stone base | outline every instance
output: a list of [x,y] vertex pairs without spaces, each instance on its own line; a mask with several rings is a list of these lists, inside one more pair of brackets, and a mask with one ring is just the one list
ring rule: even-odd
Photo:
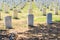
[[8,28],[6,26],[6,29],[13,29],[12,27],[8,27]]
[[30,29],[35,27],[31,25],[28,25],[29,30]]

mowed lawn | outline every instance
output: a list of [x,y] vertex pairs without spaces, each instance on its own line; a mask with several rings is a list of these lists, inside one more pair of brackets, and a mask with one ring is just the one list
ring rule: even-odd
[[[28,27],[27,24],[28,10],[29,8],[29,3],[26,3],[25,7],[22,9],[21,8],[21,13],[18,13],[18,18],[20,19],[13,19],[13,11],[10,11],[10,9],[8,14],[4,13],[4,11],[0,12],[2,13],[2,20],[0,22],[0,29],[5,29],[4,21],[4,17],[8,15],[12,16],[12,27],[16,29],[20,29],[20,30],[24,28],[25,29]],[[41,24],[42,23],[46,23],[46,16],[44,16],[42,15],[42,11],[40,11],[39,7],[38,9],[34,2],[33,1],[32,6],[32,12],[33,10],[32,14],[34,15],[34,25],[36,25],[40,23]],[[54,15],[54,11],[50,11],[49,9],[46,9],[46,12],[49,13],[49,12],[53,14],[53,20],[54,22],[59,21],[60,21],[60,10],[58,11],[59,13],[59,15]],[[22,28],[21,29],[21,27],[22,27]]]

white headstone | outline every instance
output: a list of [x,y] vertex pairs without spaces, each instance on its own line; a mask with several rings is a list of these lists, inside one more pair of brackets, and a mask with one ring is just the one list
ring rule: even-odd
[[12,27],[12,23],[11,16],[6,16],[5,19],[5,24],[6,28],[11,29]]
[[46,16],[46,8],[42,8],[43,17],[44,16]]
[[50,6],[50,11],[53,11],[53,7],[54,9],[53,4],[51,1]]
[[4,4],[4,12],[6,13],[10,13],[8,11],[9,9],[8,4]]
[[18,12],[15,8],[13,15],[13,18],[16,19],[18,19]]
[[28,14],[28,26],[33,26],[34,22],[34,15],[32,14]]
[[58,16],[58,8],[55,8],[54,12],[56,16],[57,14]]
[[52,24],[52,13],[48,13],[47,16],[47,24]]

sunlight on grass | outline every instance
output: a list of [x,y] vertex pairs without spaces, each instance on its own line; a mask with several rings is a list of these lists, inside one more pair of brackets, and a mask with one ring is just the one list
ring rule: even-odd
[[[26,3],[25,7],[22,9],[21,8],[21,13],[18,13],[18,18],[20,18],[16,20],[14,19],[13,18],[13,9],[11,12],[10,9],[8,14],[4,13],[4,11],[2,11],[2,19],[5,19],[3,18],[8,15],[12,16],[12,24],[13,28],[22,27],[27,27],[27,18],[29,6],[29,3]],[[40,23],[41,22],[46,22],[46,16],[44,16],[42,15],[42,11],[39,10],[41,9],[38,9],[36,5],[35,5],[33,1],[32,6],[33,13],[32,13],[34,16],[34,22]],[[55,11],[49,11],[51,10],[47,9],[46,10],[47,13],[51,12],[53,15],[53,19],[52,17],[53,21],[59,21],[60,23],[60,12],[59,10],[59,15],[55,15],[54,12]],[[0,21],[0,29],[5,29],[4,22],[1,23]],[[4,20],[2,20],[2,21],[3,21]],[[1,25],[2,24],[4,25]]]

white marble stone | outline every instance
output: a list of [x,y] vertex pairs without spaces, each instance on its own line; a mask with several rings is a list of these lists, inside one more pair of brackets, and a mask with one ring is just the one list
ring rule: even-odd
[[44,16],[46,16],[46,8],[42,8],[43,17]]
[[54,10],[55,15],[58,15],[58,9],[57,6]]
[[7,29],[13,28],[12,27],[12,21],[11,16],[6,16],[5,19],[5,25]]
[[34,15],[32,14],[28,14],[28,26],[33,26],[34,24]]
[[47,16],[47,24],[52,24],[52,13],[48,13]]

